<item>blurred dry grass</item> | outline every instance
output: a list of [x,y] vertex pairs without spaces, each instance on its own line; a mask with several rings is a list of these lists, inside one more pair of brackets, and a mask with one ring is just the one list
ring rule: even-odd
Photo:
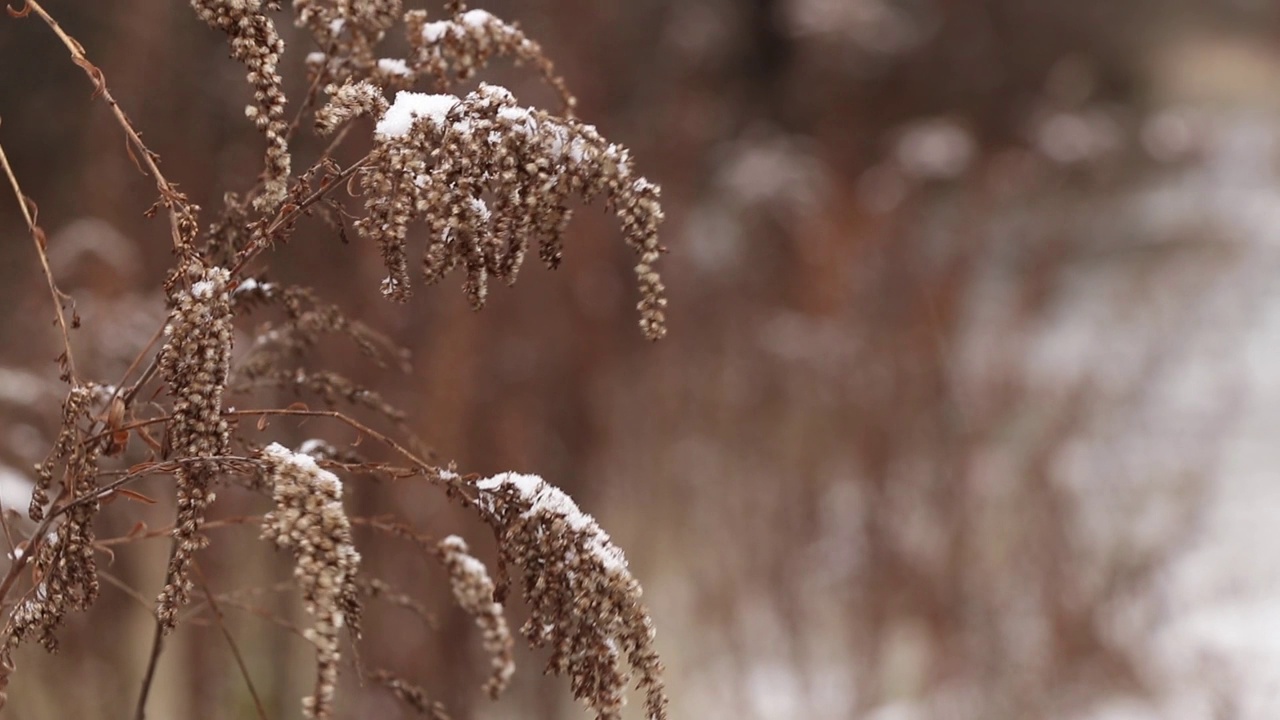
[[[1162,616],[1161,574],[1186,543],[1235,404],[1233,377],[1192,393],[1205,405],[1177,415],[1183,452],[1169,456],[1165,404],[1206,332],[1241,332],[1203,313],[1242,261],[1216,226],[1192,216],[1172,229],[1140,211],[1145,190],[1198,160],[1194,121],[1152,126],[1153,114],[1216,83],[1176,71],[1191,41],[1243,35],[1274,54],[1275,10],[1194,2],[721,0],[606,2],[483,3],[521,23],[548,48],[581,99],[581,114],[636,151],[647,175],[662,183],[669,219],[672,336],[651,347],[634,334],[628,260],[601,213],[583,213],[559,273],[529,272],[518,297],[499,291],[478,315],[450,287],[420,292],[407,312],[384,306],[371,289],[383,272],[375,252],[322,236],[287,247],[286,279],[353,292],[343,304],[413,350],[418,370],[410,377],[362,377],[358,359],[332,355],[339,369],[401,399],[435,450],[468,471],[531,470],[556,479],[611,530],[647,586],[670,672],[675,717],[847,717],[919,703],[925,718],[1071,718],[1113,695],[1159,693],[1148,643]],[[159,316],[162,298],[144,295],[168,263],[162,228],[142,218],[150,193],[78,73],[41,31],[3,20],[0,132],[53,234],[50,251],[86,319],[86,358],[106,374],[121,371],[136,315]],[[242,120],[241,72],[182,2],[139,0],[111,4],[49,1],[109,77],[115,94],[196,203],[214,208],[229,179],[259,161],[260,141]],[[45,678],[75,666],[75,693],[35,687],[11,698],[8,717],[118,717],[129,707],[151,620],[134,599],[111,590],[90,617],[72,620],[61,656],[35,662]],[[442,605],[436,632],[408,625],[392,611],[369,614],[370,633],[392,638],[373,660],[409,668],[460,717],[579,717],[561,688],[533,681],[527,657],[513,695],[491,707],[475,693],[486,665],[453,654],[476,644],[469,623]],[[166,667],[169,716],[228,717],[247,701],[215,629],[189,629]],[[55,342],[25,244],[0,243],[3,364],[51,377]],[[300,645],[244,616],[232,619],[280,717],[291,713],[309,672]],[[0,460],[22,468],[48,423],[22,402],[4,403]],[[400,486],[391,501],[441,537],[465,521],[438,502]],[[444,584],[442,575],[390,548],[366,556],[405,588]],[[260,582],[276,569],[240,563],[209,558],[205,569],[223,589]],[[130,587],[154,587],[153,562],[131,555],[112,569]],[[354,717],[397,713],[373,692],[351,694]],[[23,231],[10,202],[0,224],[12,239]],[[387,498],[356,497],[368,514]],[[283,65],[300,68],[299,41]]]

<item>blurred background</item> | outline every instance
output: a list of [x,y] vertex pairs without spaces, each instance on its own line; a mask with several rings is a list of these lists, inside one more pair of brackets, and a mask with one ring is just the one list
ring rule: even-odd
[[[1280,7],[1259,0],[635,0],[491,0],[479,3],[541,41],[579,99],[581,116],[633,150],[641,173],[663,186],[671,335],[651,345],[637,331],[631,255],[600,208],[578,213],[559,272],[529,267],[514,290],[496,289],[483,313],[469,311],[454,276],[399,308],[379,299],[380,259],[371,247],[343,244],[317,221],[273,256],[268,279],[307,284],[413,350],[415,372],[388,377],[340,346],[323,360],[389,395],[441,458],[468,472],[535,471],[570,492],[625,549],[653,611],[676,718],[1123,720],[1280,717],[1280,483],[1280,373]],[[134,168],[106,108],[43,24],[0,18],[0,139],[49,233],[52,267],[84,320],[74,339],[88,376],[114,379],[164,319],[160,281],[171,260],[166,222],[144,218],[155,187]],[[45,5],[84,46],[168,173],[214,219],[224,191],[242,189],[260,166],[263,140],[243,119],[249,90],[224,41],[179,0],[49,1]],[[394,668],[444,702],[454,718],[586,718],[559,680],[540,678],[540,656],[523,652],[513,691],[493,704],[477,690],[488,668],[469,620],[450,606],[444,574],[404,549],[364,550],[368,565],[433,608],[436,628],[397,608],[370,611],[362,662]],[[59,656],[23,650],[6,718],[127,716],[151,639],[146,603],[159,588],[165,548],[157,541],[121,550],[95,611],[70,620]],[[60,399],[49,298],[14,200],[0,199],[0,463],[10,482],[47,451]],[[250,716],[242,682],[216,626],[192,622],[166,653],[152,716],[202,718]],[[275,717],[295,716],[312,672],[306,644],[252,614],[225,609]],[[348,483],[353,505],[370,514],[394,508],[426,534],[465,531],[486,560],[493,545],[466,515],[424,487]],[[250,528],[220,531],[200,561],[215,588],[226,592],[287,577],[287,558],[266,559]],[[348,717],[400,717],[409,711],[347,675]],[[552,106],[553,96],[533,75],[500,62],[483,78],[508,85],[524,103]],[[306,41],[279,16],[291,99],[305,92]],[[125,533],[136,517],[108,507],[103,526]],[[299,441],[323,431],[278,422],[279,439]],[[230,497],[223,513],[261,507],[261,500]],[[304,140],[294,158],[301,168],[318,146]],[[297,615],[296,597],[262,599]]]

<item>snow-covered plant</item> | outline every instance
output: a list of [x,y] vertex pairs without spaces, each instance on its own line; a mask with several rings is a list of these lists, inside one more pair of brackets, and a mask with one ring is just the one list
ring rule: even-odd
[[[507,474],[483,480],[434,463],[407,429],[406,414],[373,391],[313,360],[311,351],[325,334],[345,337],[381,368],[403,367],[408,358],[387,340],[310,289],[267,282],[272,256],[293,237],[301,216],[321,213],[339,224],[352,213],[358,237],[379,249],[387,270],[381,294],[400,302],[410,297],[409,243],[421,236],[422,276],[430,283],[459,268],[472,306],[483,306],[490,278],[513,283],[531,245],[550,268],[559,264],[572,203],[602,198],[618,219],[624,241],[636,252],[640,327],[650,340],[665,335],[665,293],[658,271],[659,188],[639,175],[630,152],[572,116],[574,102],[541,47],[511,23],[453,0],[438,21],[395,0],[292,0],[293,22],[315,42],[306,62],[310,90],[291,112],[279,70],[286,47],[276,24],[284,10],[278,0],[189,0],[197,18],[226,34],[232,58],[243,64],[253,96],[244,113],[266,140],[264,163],[256,182],[227,198],[210,220],[169,180],[113,96],[103,74],[36,0],[29,0],[14,16],[37,15],[55,33],[104,98],[128,140],[130,154],[154,180],[159,197],[149,214],[166,214],[175,260],[164,289],[167,318],[122,377],[109,384],[88,379],[95,368],[77,363],[73,330],[79,323],[47,262],[44,233],[1,149],[0,159],[29,226],[52,298],[64,346],[59,368],[68,388],[61,409],[61,429],[47,460],[35,468],[28,527],[3,528],[14,549],[0,586],[5,622],[0,650],[0,690],[8,686],[24,641],[35,637],[51,649],[68,611],[89,611],[98,595],[98,555],[137,539],[168,536],[172,547],[154,611],[156,633],[136,713],[141,718],[166,636],[195,615],[221,623],[219,605],[235,599],[211,590],[198,565],[210,528],[257,520],[266,550],[285,550],[293,564],[291,587],[301,594],[310,626],[295,629],[316,648],[315,691],[301,703],[306,717],[332,718],[341,704],[340,673],[347,664],[421,713],[441,716],[444,710],[421,689],[389,671],[364,667],[348,646],[360,641],[365,602],[374,597],[417,610],[418,601],[363,571],[352,529],[362,526],[416,543],[445,569],[457,604],[474,620],[493,667],[483,689],[496,699],[516,669],[505,605],[508,586],[518,587],[531,614],[521,631],[532,647],[551,649],[548,671],[568,677],[572,692],[601,718],[620,718],[630,676],[636,675],[649,719],[665,719],[667,704],[651,620],[621,550],[566,494],[535,476]],[[399,519],[357,516],[347,505],[343,483],[370,477],[425,480],[490,526],[497,541],[497,576],[456,535],[437,542]],[[152,531],[139,522],[127,536],[99,539],[94,521],[115,498],[157,502],[134,489],[139,480],[158,477],[170,480],[174,504],[171,526]],[[559,113],[527,107],[506,89],[486,83],[467,93],[454,90],[499,56],[532,65],[562,100]],[[378,449],[337,448],[317,440],[292,450],[267,435],[271,420],[287,417],[341,424]],[[261,513],[236,520],[210,519],[218,493],[260,496]],[[295,133],[311,124],[328,146],[301,173]],[[304,404],[251,406],[266,393],[288,393],[322,401],[330,408],[314,410]],[[409,51],[404,58],[380,57],[379,46],[397,24],[403,27]],[[367,153],[343,166],[337,152],[363,136]],[[343,208],[338,188],[358,189],[359,205]],[[248,315],[266,310],[282,319],[247,327]],[[361,410],[395,426],[387,433],[358,418]],[[230,398],[243,397],[250,405],[233,409]],[[262,706],[245,671],[260,716]]]

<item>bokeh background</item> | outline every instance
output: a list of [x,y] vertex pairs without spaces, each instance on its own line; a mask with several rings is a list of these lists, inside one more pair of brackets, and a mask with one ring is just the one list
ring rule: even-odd
[[[634,151],[640,171],[663,187],[671,336],[649,345],[636,329],[630,255],[605,211],[580,211],[557,273],[531,268],[475,315],[451,279],[396,308],[378,298],[378,253],[311,224],[273,257],[270,279],[309,284],[413,351],[415,372],[388,377],[339,346],[322,358],[398,401],[439,456],[470,472],[533,471],[566,489],[612,533],[646,588],[668,670],[673,718],[1122,720],[1280,717],[1280,372],[1280,6],[1261,0],[534,0],[473,3],[519,23],[546,48],[580,100],[580,115]],[[145,219],[155,188],[133,166],[107,110],[43,24],[0,18],[0,139],[49,233],[54,270],[85,322],[75,337],[81,365],[115,378],[164,318],[159,282],[171,261],[165,222]],[[222,37],[177,0],[48,0],[46,6],[83,45],[169,174],[212,217],[225,191],[242,189],[259,165],[263,142],[242,117],[249,90]],[[583,718],[561,681],[540,678],[540,657],[524,653],[514,689],[495,704],[477,690],[487,668],[468,620],[449,605],[443,574],[409,551],[365,550],[372,568],[433,608],[436,628],[397,607],[371,612],[363,661],[394,668],[444,702],[454,718]],[[127,717],[151,640],[146,607],[163,574],[163,543],[121,549],[98,608],[69,622],[59,656],[24,649],[5,717]],[[45,451],[57,421],[56,334],[35,255],[11,196],[0,199],[0,460],[11,484]],[[152,717],[251,717],[243,685],[217,627],[193,621],[165,652]],[[295,716],[311,672],[305,642],[233,606],[225,610],[275,718]],[[426,533],[469,532],[483,558],[493,549],[472,522],[424,487],[348,484],[355,506],[369,514],[394,509]],[[264,556],[252,529],[221,530],[201,563],[218,591],[267,586],[287,576],[287,561]],[[507,84],[524,103],[550,106],[553,95],[530,73],[499,63],[484,79]],[[408,716],[380,690],[348,682],[348,717]],[[295,97],[305,90],[303,37],[289,28],[283,68]],[[124,533],[142,511],[160,528],[165,512],[111,507],[104,521]],[[296,597],[270,592],[254,601],[297,614]],[[332,430],[278,423],[281,436],[296,441]],[[261,502],[231,496],[226,515]]]

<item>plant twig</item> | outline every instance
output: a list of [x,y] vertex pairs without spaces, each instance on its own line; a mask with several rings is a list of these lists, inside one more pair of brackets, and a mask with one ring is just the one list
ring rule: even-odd
[[12,558],[16,547],[14,542],[11,530],[9,526],[7,516],[8,511],[0,502],[0,528],[3,528],[3,532],[9,549],[9,554]]
[[[164,634],[161,622],[157,618],[154,624],[152,643],[147,665],[139,691],[137,702],[135,707],[134,720],[145,720],[145,708],[150,689],[152,685],[159,658],[162,651]],[[176,539],[170,553],[171,557],[177,545]]]
[[22,191],[2,145],[0,145],[0,162],[12,187],[31,236],[52,298],[58,324],[63,340],[67,379],[74,381],[76,374],[74,358],[71,347],[69,328],[63,309],[63,300],[69,297],[58,288],[52,274],[46,251],[47,239],[43,230],[36,222],[36,217],[30,209],[36,205]]
[[136,153],[130,153],[136,161],[140,161],[152,175],[163,204],[168,208],[172,235],[175,248],[180,247],[183,242],[177,205],[186,205],[186,199],[164,176],[157,164],[157,156],[146,145],[109,90],[102,70],[88,60],[82,45],[63,30],[58,22],[35,0],[25,0],[24,8],[16,12],[10,8],[9,12],[16,17],[23,17],[34,11],[50,28],[70,52],[73,62],[87,74],[95,86],[94,96],[101,96],[109,106],[118,123],[122,128],[130,145]]
[[465,487],[460,478],[443,473],[440,469],[428,463],[390,437],[339,411],[333,410],[309,410],[296,408],[237,410],[225,412],[224,415],[252,417],[275,416],[323,417],[340,421],[356,430],[373,438],[394,451],[410,462],[414,469],[422,473],[432,480],[443,484],[451,494],[458,493],[469,503],[474,501],[461,490]]
[[341,186],[353,175],[363,167],[368,158],[367,156],[357,161],[334,177],[324,186],[314,191],[297,205],[287,204],[281,208],[281,212],[276,219],[239,254],[231,271],[233,277],[238,275],[244,266],[268,246],[269,239],[279,230],[289,225],[334,189]]
[[[15,583],[32,558],[36,556],[39,547],[44,541],[54,521],[76,507],[108,497],[116,490],[142,477],[162,473],[171,472],[184,463],[217,461],[228,462],[253,462],[246,458],[235,456],[208,458],[191,458],[168,461],[163,463],[144,463],[131,469],[119,478],[89,494],[83,495],[76,499],[51,510],[30,537],[29,544],[25,551],[10,566],[8,571],[0,583],[0,605],[4,602]],[[5,632],[7,635],[11,628],[6,626]]]
[[[136,541],[153,539],[171,536],[174,526],[167,526],[142,533],[102,539],[95,542],[95,547],[104,548],[125,544]],[[202,530],[206,530],[243,525],[253,522],[261,521],[262,515],[247,515],[207,521],[202,526]]]
[[199,564],[193,562],[193,566],[199,587],[206,597],[215,621],[227,643],[253,700],[259,719],[266,720],[267,716],[260,697],[253,682],[238,646],[224,622],[224,616],[214,596],[208,586],[207,580]]
[[137,590],[113,574],[99,567],[98,572],[100,577],[140,604],[144,608],[149,612],[151,608],[151,602]]

